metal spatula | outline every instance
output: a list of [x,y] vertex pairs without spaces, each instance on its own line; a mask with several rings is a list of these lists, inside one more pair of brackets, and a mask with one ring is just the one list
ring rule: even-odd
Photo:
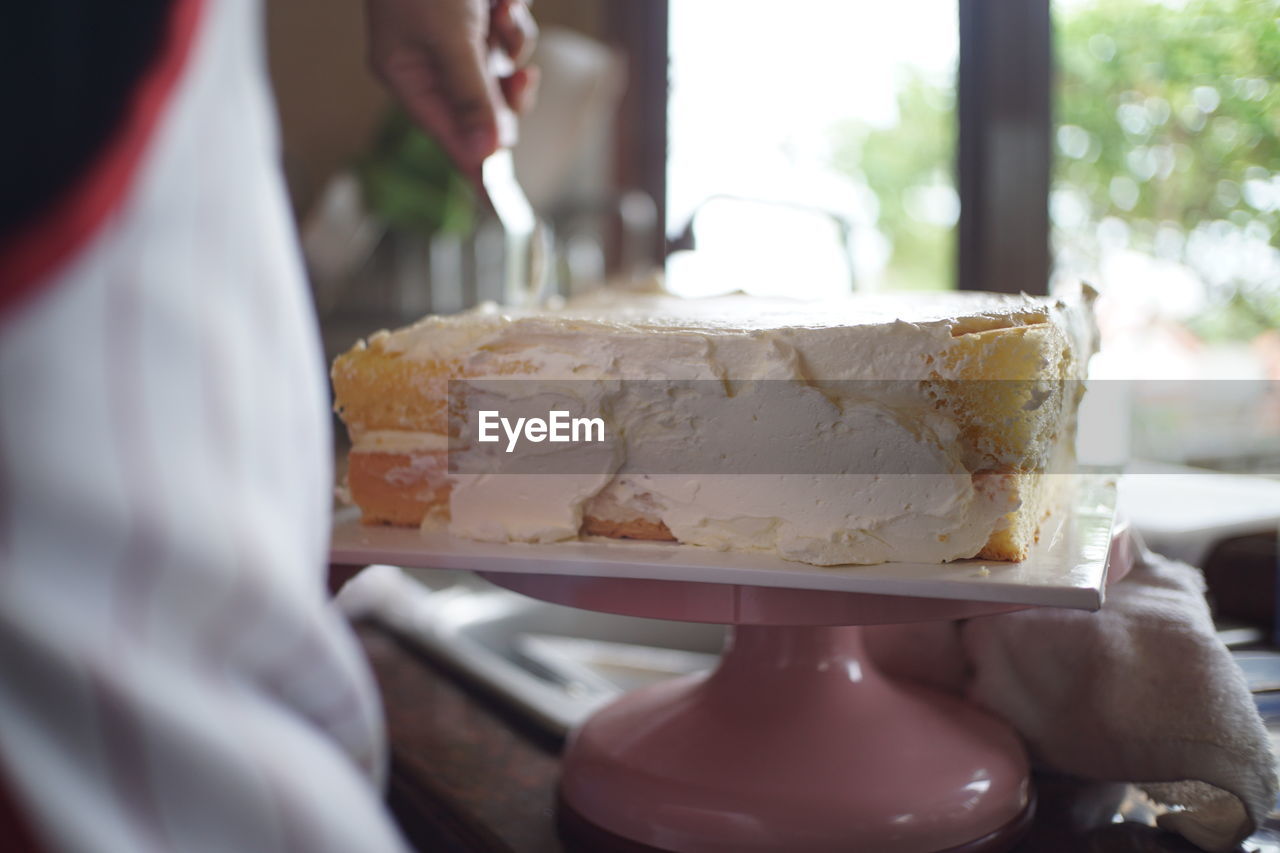
[[545,269],[545,231],[516,178],[512,154],[510,148],[501,148],[485,160],[482,169],[482,181],[505,235],[504,279],[502,300],[504,304],[519,307],[540,304],[548,298]]
[[[498,114],[499,136],[502,146],[485,160],[482,167],[482,183],[505,234],[505,253],[503,295],[503,304],[518,307],[543,304],[551,296],[547,271],[549,239],[545,226],[539,221],[516,176],[511,148],[517,138],[517,119],[512,111],[503,108]],[[500,76],[510,73],[510,58],[495,50],[490,56],[490,67]]]

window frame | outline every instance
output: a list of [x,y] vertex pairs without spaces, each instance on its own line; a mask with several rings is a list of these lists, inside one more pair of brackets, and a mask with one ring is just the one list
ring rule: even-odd
[[1052,162],[1052,33],[1050,0],[1021,0],[1016,3],[997,3],[986,0],[959,0],[959,55],[957,103],[958,129],[956,183],[961,205],[957,237],[957,285],[958,289],[1046,294],[1051,270],[1048,203]]

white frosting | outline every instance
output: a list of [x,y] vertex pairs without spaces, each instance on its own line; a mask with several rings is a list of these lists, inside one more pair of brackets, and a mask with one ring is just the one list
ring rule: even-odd
[[[610,412],[608,463],[586,474],[489,474],[482,465],[456,476],[450,506],[452,532],[490,541],[556,541],[577,537],[586,504],[599,496],[655,512],[681,542],[725,549],[761,549],[813,564],[871,563],[889,560],[942,561],[974,555],[1014,506],[1000,477],[983,478],[950,417],[920,398],[915,379],[963,377],[970,364],[955,357],[956,337],[990,329],[1032,325],[1047,329],[1055,348],[1082,363],[1092,348],[1086,309],[1053,300],[976,294],[930,294],[928,299],[892,297],[857,298],[818,306],[741,297],[691,301],[662,296],[592,297],[556,311],[498,314],[490,310],[427,320],[369,343],[408,359],[459,359],[462,376],[504,378],[518,363],[520,379],[718,379],[734,394],[670,397],[630,382],[564,383],[564,393],[575,397],[583,412]],[[664,473],[664,459],[702,437],[708,448],[737,447],[738,454],[704,472]],[[752,406],[765,405],[744,380],[788,379],[785,402],[771,388],[765,424]],[[368,432],[357,446],[409,446],[413,440]],[[853,379],[906,380],[900,384],[876,383],[873,393],[825,383]],[[1082,375],[1082,365],[1066,365],[1064,377]],[[868,474],[867,458],[885,460]],[[545,454],[564,452],[563,446],[545,445]]]
[[[955,442],[955,425],[929,408],[892,408],[878,401],[831,398],[811,385],[774,382],[762,391],[738,388],[734,397],[717,399],[700,393],[673,400],[664,396],[624,409],[628,426],[626,460],[608,488],[614,500],[626,506],[644,494],[678,541],[723,549],[774,550],[784,557],[821,565],[891,560],[941,561],[978,552],[1002,516],[1015,508],[1004,495],[980,494]],[[708,449],[725,451],[726,459],[707,460],[706,473],[684,474],[649,473],[671,469],[663,460],[680,456],[682,447],[696,436],[715,436]]]
[[870,379],[916,379],[928,375],[927,357],[939,355],[963,331],[1043,323],[1063,306],[1050,300],[972,293],[930,294],[928,301],[876,295],[820,304],[731,296],[696,301],[648,295],[612,299],[600,296],[577,301],[559,312],[476,312],[450,317],[429,317],[396,333],[371,338],[369,342],[410,359],[447,359],[468,351],[467,368],[483,374],[484,366],[523,357],[534,361],[539,377],[710,378],[726,375],[759,379],[772,362],[788,361],[790,372],[817,380]]
[[610,488],[623,493],[648,493],[659,506],[662,519],[680,542],[722,549],[773,551],[786,558],[819,565],[892,561],[940,562],[977,553],[1004,514],[1016,508],[1005,493],[984,493],[975,487],[971,476],[965,472],[952,475],[890,476],[861,474],[839,475],[716,475],[693,478],[675,475],[620,476]]
[[450,530],[454,534],[484,541],[554,542],[577,538],[582,523],[584,504],[607,485],[613,475],[607,473],[584,475],[556,474],[523,475],[455,474],[450,503]]

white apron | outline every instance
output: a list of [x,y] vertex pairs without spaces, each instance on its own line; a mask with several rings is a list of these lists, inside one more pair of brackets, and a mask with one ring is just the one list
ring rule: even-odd
[[30,297],[0,318],[0,775],[47,849],[59,851],[300,851],[379,851],[404,849],[377,792],[385,761],[380,712],[369,671],[349,630],[331,608],[324,588],[332,455],[323,364],[278,167],[278,139],[266,79],[259,7],[249,0],[207,0],[192,48],[123,201],[106,223]]

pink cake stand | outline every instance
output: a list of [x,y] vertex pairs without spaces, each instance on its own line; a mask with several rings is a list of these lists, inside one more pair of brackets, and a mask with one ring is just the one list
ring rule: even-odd
[[[503,545],[426,539],[419,531],[363,528],[355,518],[335,526],[330,559],[338,564],[390,563],[476,571],[501,586],[539,599],[591,610],[638,616],[732,625],[731,636],[717,670],[631,692],[602,709],[571,734],[563,760],[560,818],[567,838],[583,851],[658,850],[698,853],[741,851],[912,853],[1006,850],[1018,841],[1030,822],[1033,801],[1026,756],[1018,737],[1005,723],[950,695],[893,681],[878,672],[863,653],[861,626],[967,618],[1040,605],[1080,606],[1075,592],[1093,590],[1124,575],[1133,563],[1134,541],[1114,519],[1114,487],[1081,491],[1060,535],[1047,540],[1063,554],[1041,566],[1063,574],[1056,586],[1026,585],[1036,595],[1002,601],[963,601],[967,590],[984,587],[947,570],[948,584],[928,579],[905,583],[908,592],[929,590],[929,597],[894,594],[707,581],[710,576],[742,578],[753,573],[722,566],[698,567],[699,552],[684,554],[688,567],[661,560],[651,566],[668,577],[622,576],[637,566],[614,550]],[[671,579],[683,571],[702,573],[698,581]],[[945,590],[959,599],[933,597]]]
[[963,618],[1020,609],[1017,605],[690,582],[485,572],[489,581],[532,597],[581,608],[644,617],[730,624],[733,628],[718,669],[633,691],[597,712],[570,735],[563,761],[560,823],[568,840],[581,850],[655,850],[703,853],[738,851],[921,853],[928,851],[996,851],[1009,849],[1027,829],[1033,809],[1027,757],[1018,736],[1002,721],[948,694],[889,680],[871,665],[863,651],[861,626]]
[[[1026,754],[1016,733],[1002,721],[946,693],[893,681],[880,674],[864,655],[861,626],[948,620],[1008,612],[1028,605],[682,581],[482,572],[491,582],[532,597],[580,608],[637,616],[733,625],[720,665],[713,672],[680,678],[628,693],[592,716],[570,735],[564,757],[560,794],[562,827],[572,844],[584,850],[660,850],[684,853],[868,851],[872,853],[986,852],[1011,849],[1028,829],[1034,806]],[[1124,523],[1108,526],[1112,535],[1104,569],[1107,585],[1121,579],[1133,565],[1137,546]]]

